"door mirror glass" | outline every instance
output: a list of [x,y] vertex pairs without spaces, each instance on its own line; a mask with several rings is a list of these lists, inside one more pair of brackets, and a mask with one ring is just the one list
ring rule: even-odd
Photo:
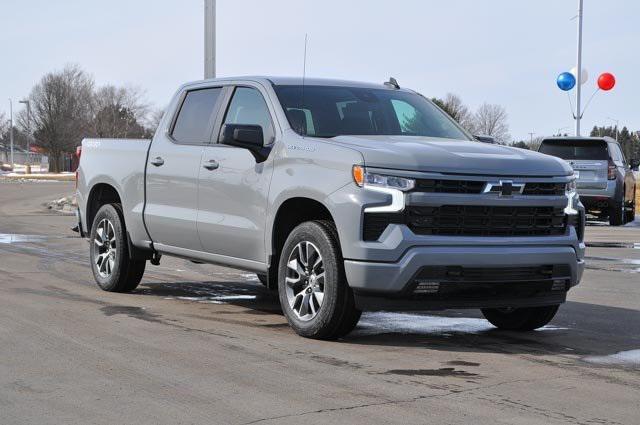
[[265,160],[269,152],[269,148],[264,147],[264,139],[262,127],[259,125],[235,124],[226,124],[222,127],[221,136],[221,143],[232,146],[243,148],[249,150],[255,158],[257,162],[261,162]]

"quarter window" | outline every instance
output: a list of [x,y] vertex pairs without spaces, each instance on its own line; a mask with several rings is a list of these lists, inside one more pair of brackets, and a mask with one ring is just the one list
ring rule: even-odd
[[222,89],[220,88],[207,88],[188,92],[184,99],[171,134],[174,140],[180,143],[193,144],[208,143],[210,139],[210,124],[216,109],[216,105]]

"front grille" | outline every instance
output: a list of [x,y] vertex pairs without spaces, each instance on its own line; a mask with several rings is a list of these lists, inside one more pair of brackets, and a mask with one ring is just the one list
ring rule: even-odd
[[439,207],[410,207],[406,209],[405,215],[406,223],[414,233],[422,235],[479,236],[529,236],[560,235],[565,233],[565,218],[563,208],[543,207],[474,206],[466,206],[447,205]]
[[526,183],[522,194],[528,196],[561,196],[565,194],[566,183]]
[[[481,194],[487,183],[486,181],[454,180],[430,179],[421,179],[416,181],[416,183],[414,191],[418,192],[435,193],[472,194]],[[564,195],[565,187],[565,183],[531,182],[526,184],[521,195],[532,196],[560,196]]]
[[485,181],[448,180],[427,179],[416,180],[415,191],[433,193],[453,193],[476,194],[482,193],[486,183]]
[[403,213],[391,214],[365,213],[363,231],[363,240],[368,241],[377,240],[390,223],[405,224],[415,233],[419,235],[466,236],[540,236],[563,235],[566,230],[566,222],[563,208],[545,207],[493,206],[472,206],[446,205],[438,207],[412,206],[407,207]]

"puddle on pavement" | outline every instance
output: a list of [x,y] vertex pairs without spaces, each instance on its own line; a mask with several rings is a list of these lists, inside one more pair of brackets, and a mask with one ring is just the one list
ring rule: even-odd
[[400,369],[388,370],[382,374],[387,374],[407,376],[429,376],[452,377],[474,377],[479,375],[462,370],[457,370],[451,366],[451,368],[429,369]]
[[622,351],[614,354],[602,356],[589,356],[582,359],[585,361],[591,363],[605,365],[612,365],[633,366],[640,367],[640,349],[636,349],[634,350]]

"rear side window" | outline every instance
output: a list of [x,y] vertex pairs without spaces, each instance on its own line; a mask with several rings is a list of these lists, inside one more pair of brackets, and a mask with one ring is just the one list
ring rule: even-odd
[[180,143],[193,144],[208,143],[210,139],[210,125],[222,88],[212,88],[189,91],[185,97],[177,117],[173,130],[171,134],[174,140]]
[[609,156],[606,142],[602,141],[568,140],[544,140],[539,150],[540,152],[567,160],[608,160]]
[[620,165],[624,165],[624,163],[625,163],[623,154],[619,146],[615,144],[611,144],[609,145],[612,159],[616,164]]

